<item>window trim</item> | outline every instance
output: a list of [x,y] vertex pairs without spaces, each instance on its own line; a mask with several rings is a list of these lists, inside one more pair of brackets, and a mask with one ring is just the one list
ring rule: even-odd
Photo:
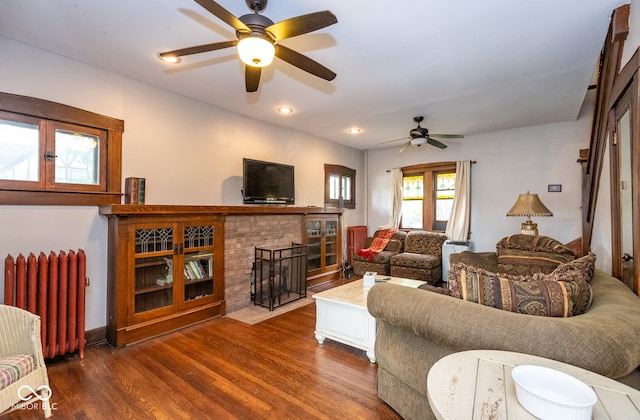
[[[434,230],[433,227],[435,222],[436,212],[435,202],[436,198],[435,191],[435,182],[437,173],[456,172],[456,162],[439,162],[435,163],[431,163],[414,165],[400,168],[402,169],[403,177],[408,176],[422,175],[424,179],[423,183],[424,187],[423,200],[423,226],[421,230],[436,232],[444,232],[444,230]],[[417,230],[415,229],[402,227],[402,219],[400,225],[402,230]]]
[[[80,126],[104,132],[106,136],[99,158],[104,164],[99,175],[104,176],[104,191],[97,191],[93,185],[78,191],[78,187],[70,183],[62,190],[56,190],[46,189],[44,185],[40,184],[36,187],[32,181],[28,183],[32,185],[24,185],[24,181],[14,181],[21,184],[18,189],[0,188],[0,204],[23,205],[96,205],[117,204],[121,203],[122,161],[122,134],[124,130],[124,121],[66,105],[41,99],[0,92],[0,112],[23,116],[27,119],[33,118]],[[44,124],[40,128],[45,129]]]
[[356,197],[356,170],[344,166],[331,164],[324,164],[325,176],[325,188],[324,201],[327,206],[340,207],[340,199],[330,199],[330,175],[339,175],[341,178],[346,177],[351,178],[350,187],[351,200],[342,200],[342,207],[350,209],[355,209],[356,205],[355,197]]

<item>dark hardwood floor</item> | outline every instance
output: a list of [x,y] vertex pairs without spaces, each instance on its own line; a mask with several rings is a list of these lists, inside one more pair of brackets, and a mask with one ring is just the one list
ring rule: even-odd
[[[48,372],[55,408],[52,418],[68,419],[300,419],[400,419],[397,414],[376,396],[375,385],[377,365],[370,363],[364,352],[328,340],[320,346],[314,338],[315,320],[315,302],[255,325],[249,325],[226,317],[213,320],[118,350],[103,345],[87,348],[84,361],[72,356],[48,363]],[[12,412],[6,419],[40,419],[44,416],[41,410]],[[315,288],[318,292],[329,286]]]

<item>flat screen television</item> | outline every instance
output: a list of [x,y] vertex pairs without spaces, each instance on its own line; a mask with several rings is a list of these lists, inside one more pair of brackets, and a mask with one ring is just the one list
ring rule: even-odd
[[294,166],[243,158],[243,199],[245,204],[295,204]]

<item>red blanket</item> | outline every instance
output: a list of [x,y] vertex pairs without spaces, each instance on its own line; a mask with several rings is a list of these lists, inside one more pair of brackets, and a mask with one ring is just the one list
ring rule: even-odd
[[365,249],[360,249],[357,254],[366,258],[370,261],[372,260],[374,255],[379,253],[385,248],[392,236],[396,233],[397,229],[391,229],[387,230],[381,230],[378,234],[374,239],[370,247]]

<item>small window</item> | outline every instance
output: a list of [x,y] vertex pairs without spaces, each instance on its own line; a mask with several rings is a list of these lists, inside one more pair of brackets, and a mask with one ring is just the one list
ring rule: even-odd
[[51,204],[96,205],[121,203],[121,138],[124,125],[122,121],[59,104],[38,99],[0,93],[0,200],[6,204]]
[[335,207],[343,207],[351,209],[355,209],[355,177],[356,171],[347,167],[336,165],[325,164],[325,204]]

